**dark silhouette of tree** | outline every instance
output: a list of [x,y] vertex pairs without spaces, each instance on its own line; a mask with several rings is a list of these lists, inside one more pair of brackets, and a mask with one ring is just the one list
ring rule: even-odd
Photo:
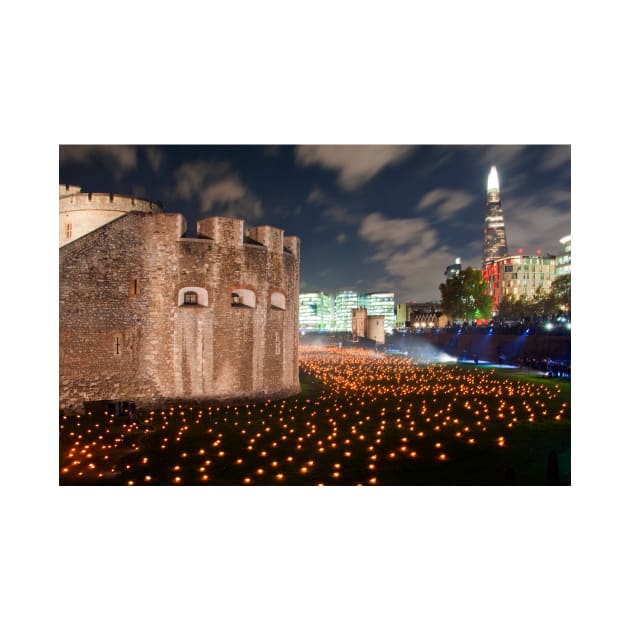
[[487,292],[487,284],[483,279],[481,270],[468,267],[453,277],[438,286],[442,296],[441,309],[452,319],[462,319],[466,321],[478,319],[490,319],[492,311],[492,298]]
[[499,305],[498,316],[506,320],[518,320],[524,317],[545,316],[554,316],[561,311],[570,311],[571,289],[571,274],[562,276],[552,282],[549,292],[538,286],[532,298],[520,297],[516,299],[512,296],[503,297]]
[[552,282],[549,294],[554,308],[554,310],[566,310],[570,311],[571,305],[571,274],[567,274],[558,277]]

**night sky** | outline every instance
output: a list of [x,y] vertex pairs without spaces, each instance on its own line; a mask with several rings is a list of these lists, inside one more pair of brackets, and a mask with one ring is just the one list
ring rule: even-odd
[[299,146],[159,145],[60,145],[59,183],[81,186],[83,191],[127,194],[163,202],[165,211],[185,214],[188,224],[188,235],[194,236],[196,221],[211,215],[233,216],[244,219],[248,225],[273,225],[302,240],[301,291],[335,291],[348,288],[361,292],[394,291],[396,302],[440,300],[439,284],[444,281],[444,269],[459,256],[463,265],[481,267],[487,174],[493,164],[498,168],[509,253],[560,253],[559,239],[571,233],[571,154],[569,145],[502,145],[498,146],[404,145],[303,145]]
[[[360,626],[365,629],[417,626],[484,628],[568,627],[590,619],[605,627],[618,627],[626,616],[623,581],[615,578],[627,541],[628,518],[623,516],[627,453],[627,356],[623,353],[624,287],[618,272],[625,269],[628,163],[627,20],[623,3],[499,2],[340,2],[114,3],[12,4],[6,14],[4,128],[5,312],[5,420],[6,540],[11,541],[3,560],[12,579],[7,616],[38,626],[63,613],[64,628],[152,625],[152,629],[198,626],[204,620],[226,629]],[[302,290],[394,289],[397,299],[438,300],[445,267],[459,255],[464,265],[481,265],[486,178],[493,163],[499,171],[508,248],[558,253],[560,238],[571,232],[578,250],[572,261],[573,449],[573,488],[414,487],[352,488],[125,488],[102,490],[56,488],[58,464],[58,211],[50,207],[56,179],[87,191],[135,194],[162,201],[166,211],[186,213],[191,234],[197,217],[237,212],[250,223],[275,225],[302,239]],[[182,144],[415,144],[362,160],[358,149],[125,147],[97,151],[86,145],[169,145]],[[570,145],[490,148],[470,144]],[[60,152],[59,145],[83,145]]]

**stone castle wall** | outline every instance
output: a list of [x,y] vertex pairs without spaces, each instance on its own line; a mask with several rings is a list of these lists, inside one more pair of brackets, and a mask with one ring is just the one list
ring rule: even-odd
[[160,203],[125,195],[117,195],[106,193],[80,193],[80,187],[59,185],[59,246],[64,245],[80,237],[129,212],[162,212],[162,207]]
[[[186,227],[183,215],[137,211],[127,213],[60,248],[60,408],[67,409],[79,408],[85,400],[131,400],[142,405],[167,400],[217,400],[287,395],[299,392],[298,365],[299,239],[284,236],[282,230],[267,226],[245,230],[242,220],[215,217],[198,222],[197,238],[183,237]],[[254,306],[233,305],[235,293]],[[197,304],[185,304],[185,293],[194,293]]]

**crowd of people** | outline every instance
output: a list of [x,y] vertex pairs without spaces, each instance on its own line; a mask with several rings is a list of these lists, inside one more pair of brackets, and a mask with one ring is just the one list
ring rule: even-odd
[[570,379],[571,375],[571,364],[570,360],[555,360],[548,358],[539,358],[528,356],[523,356],[519,358],[519,366],[525,369],[537,371],[550,378],[565,378]]
[[460,334],[489,334],[487,333],[510,335],[571,335],[570,321],[565,318],[544,320],[529,319],[515,322],[509,321],[497,321],[481,324],[474,322],[453,323],[449,322],[443,327],[428,327],[410,328],[409,332],[422,335],[444,332],[456,332]]

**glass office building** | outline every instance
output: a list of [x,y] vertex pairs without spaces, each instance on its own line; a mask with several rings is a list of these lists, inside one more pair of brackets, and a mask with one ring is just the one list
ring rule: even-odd
[[313,292],[311,293],[301,293],[299,296],[299,328],[305,330],[332,330],[333,305],[332,295],[320,292]]
[[359,295],[359,306],[367,309],[368,316],[373,316],[380,315],[384,316],[384,328],[386,333],[391,333],[396,324],[396,308],[393,292],[375,292]]
[[494,304],[493,309],[497,310],[503,298],[511,297],[515,300],[522,298],[533,298],[538,290],[548,292],[553,281],[556,277],[556,258],[552,256],[536,256],[516,255],[499,258],[486,265],[483,271],[484,280],[488,283],[488,292],[492,296]]
[[378,292],[362,294],[351,290],[345,290],[333,295],[321,292],[301,293],[299,297],[299,328],[306,331],[323,330],[350,332],[352,328],[352,310],[358,308],[367,308],[367,316],[377,316],[382,315],[384,319],[384,328],[387,333],[391,333],[396,323],[396,309],[393,292]]
[[352,309],[359,308],[359,294],[354,291],[343,291],[336,294],[334,302],[334,330],[339,331],[351,331],[352,327]]
[[559,240],[562,245],[562,253],[558,257],[556,263],[556,272],[557,276],[567,275],[571,273],[571,236],[569,235]]

